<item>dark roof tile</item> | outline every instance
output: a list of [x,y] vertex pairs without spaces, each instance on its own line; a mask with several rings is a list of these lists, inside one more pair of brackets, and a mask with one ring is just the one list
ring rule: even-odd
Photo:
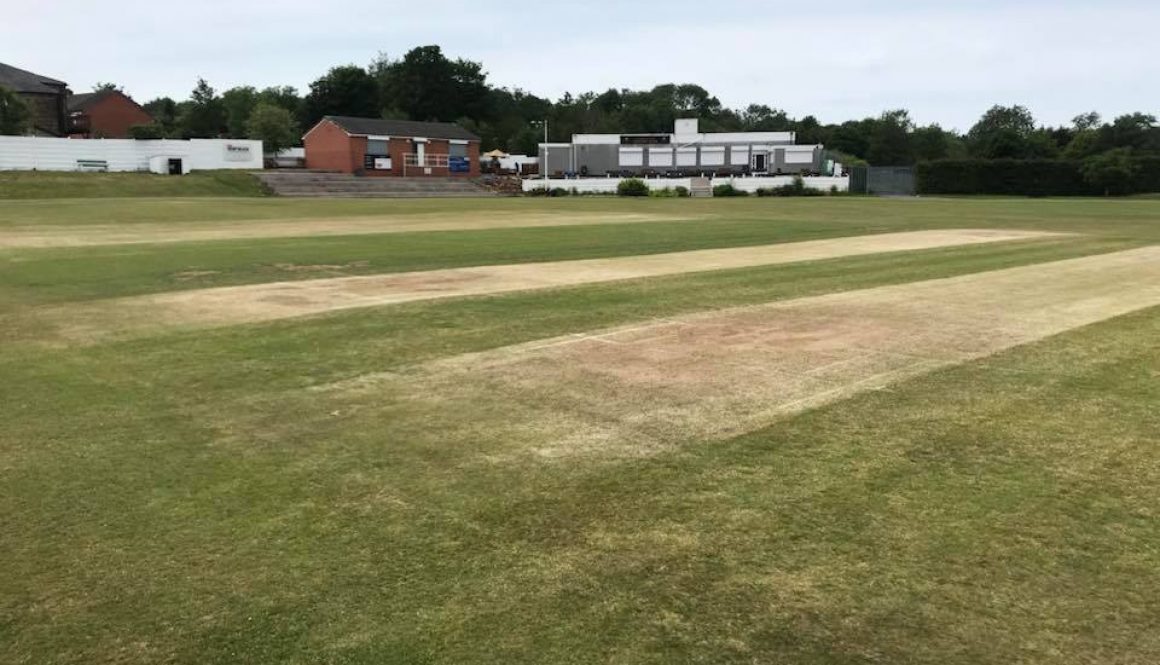
[[4,64],[0,62],[0,86],[7,88],[16,92],[29,93],[58,94],[68,85],[64,82]]

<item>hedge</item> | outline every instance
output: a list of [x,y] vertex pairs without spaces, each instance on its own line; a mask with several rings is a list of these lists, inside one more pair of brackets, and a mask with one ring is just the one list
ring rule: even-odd
[[[967,159],[963,160],[945,160],[919,163],[916,168],[916,187],[919,194],[973,194],[1039,196],[1098,196],[1104,193],[1102,189],[1086,181],[1083,174],[1083,161],[998,159],[994,160]],[[1127,190],[1131,193],[1160,193],[1160,157],[1136,157],[1131,160],[1135,166],[1135,172]]]

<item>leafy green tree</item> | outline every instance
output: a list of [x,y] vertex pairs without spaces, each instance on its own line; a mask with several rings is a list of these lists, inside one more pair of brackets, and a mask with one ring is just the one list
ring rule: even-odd
[[1072,160],[1082,160],[1094,155],[1100,151],[1100,140],[1098,132],[1092,129],[1086,129],[1081,131],[1076,132],[1071,140],[1064,149],[1062,155],[1064,158]]
[[1099,113],[1094,111],[1090,111],[1076,116],[1072,119],[1074,129],[1077,133],[1092,130],[1098,129],[1101,124],[1101,117]]
[[791,131],[794,123],[782,109],[775,109],[763,104],[751,104],[740,114],[741,124],[745,131]]
[[1105,196],[1116,195],[1123,195],[1132,193],[1132,184],[1137,168],[1132,159],[1132,152],[1130,148],[1118,148],[1093,156],[1084,161],[1082,169],[1085,180],[1090,184],[1103,190]]
[[217,96],[215,91],[203,78],[199,78],[188,103],[180,114],[178,123],[181,135],[185,138],[215,138],[221,136],[226,127],[226,115],[221,99]]
[[968,144],[972,154],[977,157],[988,158],[1019,158],[1028,156],[1030,139],[1036,130],[1034,118],[1026,108],[1018,105],[1009,107],[995,105],[989,109],[967,134]]
[[244,138],[247,134],[247,124],[251,114],[258,103],[258,92],[253,86],[238,86],[225,91],[221,96],[221,103],[225,116],[227,135],[231,138]]
[[1160,128],[1157,128],[1157,119],[1153,115],[1141,113],[1133,113],[1117,117],[1111,123],[1100,128],[1101,146],[1105,150],[1115,148],[1131,148],[1139,152],[1155,152],[1160,151]]
[[98,82],[93,87],[93,92],[114,91],[124,93],[123,87],[111,82]]
[[452,60],[446,57],[439,46],[431,45],[414,48],[407,52],[401,60],[393,61],[383,54],[369,68],[378,82],[381,93],[380,108],[397,110],[416,120],[451,121],[460,117],[483,119],[487,116],[488,87],[481,63],[462,59]]
[[300,139],[297,123],[289,111],[279,106],[266,103],[262,103],[255,107],[247,122],[247,134],[249,138],[263,141],[265,152],[275,154],[286,148],[297,144]]
[[258,94],[257,101],[260,103],[269,104],[281,107],[293,114],[297,114],[302,103],[302,99],[295,88],[291,86],[273,86],[262,89]]
[[333,67],[328,73],[311,84],[310,91],[303,101],[301,118],[303,127],[311,127],[326,115],[341,115],[359,117],[378,117],[380,108],[379,97],[379,88],[375,79],[364,69],[355,65]]
[[0,86],[0,135],[24,135],[31,127],[31,114],[27,106],[21,98],[9,89]]
[[162,97],[150,101],[142,106],[145,110],[163,130],[165,136],[178,136],[179,108],[177,102],[168,97]]
[[914,163],[914,150],[911,144],[910,133],[914,125],[905,109],[884,112],[877,121],[873,132],[870,138],[867,159],[871,164],[888,166],[899,165],[909,165]]
[[930,161],[942,159],[959,158],[965,155],[965,147],[960,137],[953,132],[942,129],[939,125],[933,124],[928,126],[915,128],[911,135],[911,141],[914,148],[915,157],[917,161]]

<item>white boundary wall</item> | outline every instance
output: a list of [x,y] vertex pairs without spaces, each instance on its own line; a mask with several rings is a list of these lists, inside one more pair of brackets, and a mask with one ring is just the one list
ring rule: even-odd
[[26,170],[73,171],[84,170],[78,162],[83,161],[107,162],[107,171],[149,171],[151,158],[182,158],[186,170],[235,169],[257,170],[263,168],[262,141],[250,140],[202,139],[182,140],[82,139],[35,137],[0,136],[0,170]]
[[[579,193],[605,193],[614,194],[623,178],[543,179],[532,178],[523,180],[523,191],[529,191],[545,187],[552,188],[576,189]],[[771,188],[792,184],[794,176],[774,176],[772,177],[718,177],[711,180],[712,187],[730,183],[738,190],[754,193],[761,188]],[[842,193],[849,190],[849,177],[804,177],[803,181],[806,187],[827,191],[834,187]],[[651,190],[680,187],[691,188],[691,178],[652,178],[643,180]]]

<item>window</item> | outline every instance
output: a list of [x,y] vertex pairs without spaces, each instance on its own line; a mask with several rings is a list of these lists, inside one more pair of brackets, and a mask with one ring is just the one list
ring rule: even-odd
[[677,149],[677,166],[697,166],[697,148],[693,147],[683,147]]
[[734,166],[744,166],[750,164],[749,151],[749,146],[732,146],[730,150],[730,164]]
[[367,142],[366,155],[385,156],[389,154],[388,145],[388,141],[384,140],[368,140]]
[[702,147],[701,152],[701,166],[721,166],[725,164],[725,150],[724,146],[714,146],[712,147]]
[[812,164],[814,155],[812,149],[808,151],[790,150],[787,149],[784,154],[784,162],[787,164]]
[[669,167],[673,166],[673,153],[672,149],[668,147],[662,148],[649,148],[649,167]]
[[466,143],[451,143],[449,147],[449,157],[461,157],[466,158],[468,154],[467,149],[468,147]]
[[626,166],[643,166],[643,148],[627,148],[623,147],[619,149],[619,165],[623,167]]

